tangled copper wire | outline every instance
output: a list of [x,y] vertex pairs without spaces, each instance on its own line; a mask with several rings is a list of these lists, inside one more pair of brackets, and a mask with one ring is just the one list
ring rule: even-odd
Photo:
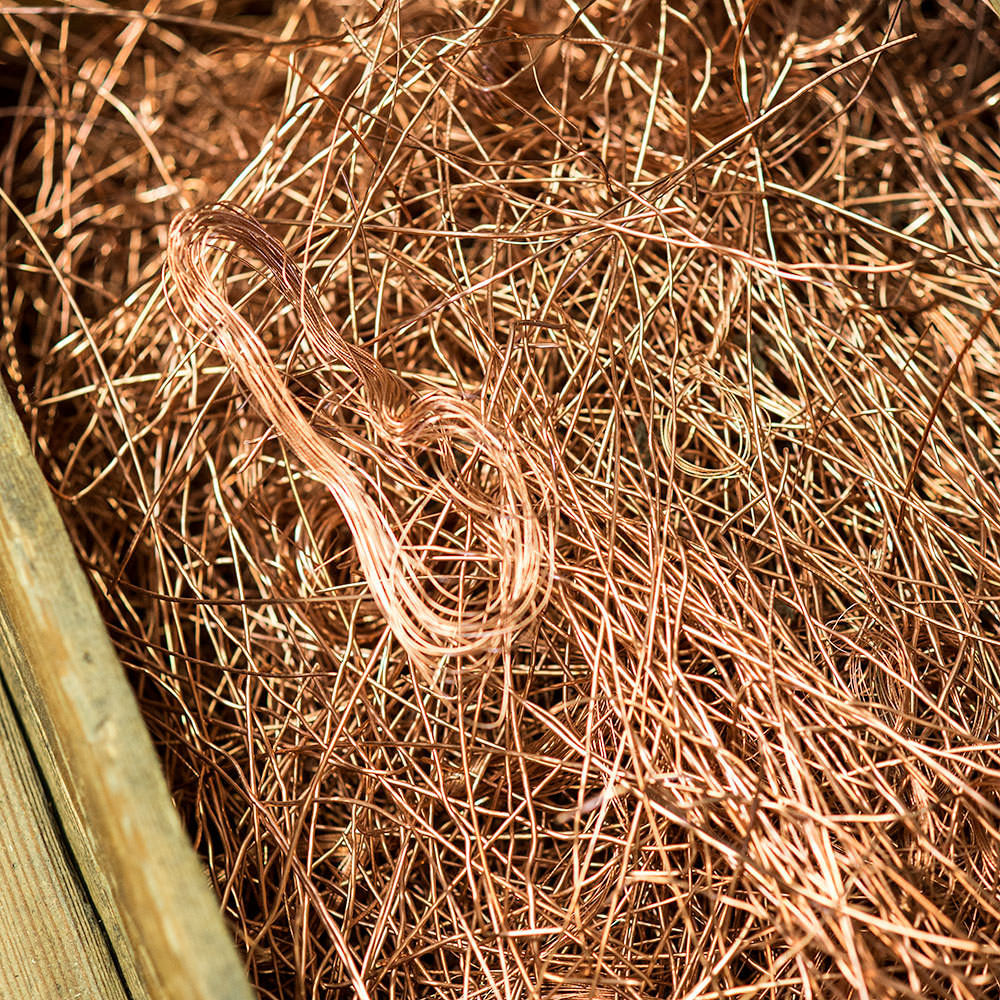
[[[466,676],[472,668],[489,666],[534,617],[548,595],[542,573],[549,560],[520,459],[529,450],[501,440],[502,430],[488,427],[466,399],[433,388],[405,402],[406,383],[334,331],[315,295],[282,248],[253,217],[235,205],[217,204],[182,213],[174,220],[168,239],[166,266],[185,306],[202,328],[215,332],[224,354],[271,427],[287,442],[306,472],[324,481],[350,530],[363,575],[388,626],[413,663],[432,675],[436,663],[455,660]],[[364,389],[354,410],[375,429],[384,447],[343,435],[338,440],[319,432],[289,390],[255,330],[214,290],[208,259],[215,239],[232,240],[241,252],[259,255],[275,288],[301,310],[302,324],[327,373],[336,373],[337,363],[346,369],[340,396],[359,397],[356,383]],[[385,510],[369,496],[364,469],[344,459],[353,450],[373,459],[379,484],[390,477],[405,483],[416,499],[394,535]],[[469,532],[444,531],[459,513],[493,528],[480,547],[469,541]],[[405,450],[409,446],[430,453],[438,474],[428,476]],[[433,511],[429,538],[414,547],[415,525]],[[338,413],[343,405],[333,388],[319,405]],[[489,493],[483,489],[484,466],[494,469],[497,488]],[[441,554],[452,555],[448,570],[441,573]],[[544,471],[536,462],[534,478],[544,484]],[[456,456],[456,444],[465,441],[461,461]],[[486,595],[476,596],[477,584],[487,587]]]
[[533,0],[247,4],[163,2],[136,9],[7,9],[4,52],[21,65],[1,175],[3,367],[161,753],[172,790],[262,998],[992,998],[1000,994],[1000,131],[1000,25],[984,2],[800,3]]

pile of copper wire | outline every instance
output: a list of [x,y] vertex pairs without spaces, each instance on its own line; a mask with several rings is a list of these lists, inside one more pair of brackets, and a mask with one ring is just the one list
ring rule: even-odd
[[172,792],[262,998],[988,998],[1000,987],[1000,23],[982,0],[875,2],[572,0],[243,2],[155,0],[130,10],[92,3],[4,10],[7,103],[0,194],[2,366],[159,749]]

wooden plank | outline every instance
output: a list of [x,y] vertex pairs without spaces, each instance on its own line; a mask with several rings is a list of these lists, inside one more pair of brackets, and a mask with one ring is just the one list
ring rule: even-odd
[[251,1000],[252,993],[208,885],[172,805],[153,746],[46,485],[6,393],[0,387],[0,594],[24,656],[2,664],[14,707],[30,743],[76,861],[133,997],[161,1000]]
[[[108,942],[66,848],[39,774],[4,687],[0,684],[0,995],[8,1000],[64,1000],[68,997],[126,1000],[126,994]],[[0,659],[6,672],[21,654],[4,609],[0,604]]]

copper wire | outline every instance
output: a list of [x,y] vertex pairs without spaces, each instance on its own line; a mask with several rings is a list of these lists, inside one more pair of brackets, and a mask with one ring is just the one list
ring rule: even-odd
[[996,998],[1000,981],[1000,330],[993,305],[1000,268],[1000,24],[982,0],[878,4],[508,0],[494,4],[340,0],[276,5],[163,2],[136,11],[44,7],[5,12],[4,52],[18,67],[1,181],[0,358],[165,764],[169,784],[262,998],[759,999]]

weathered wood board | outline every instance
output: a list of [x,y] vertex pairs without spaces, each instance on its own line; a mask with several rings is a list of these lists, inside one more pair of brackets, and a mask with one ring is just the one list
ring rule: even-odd
[[[6,392],[0,386],[0,604],[16,642],[0,652],[0,668],[17,722],[12,731],[23,732],[59,822],[45,831],[46,816],[35,801],[20,803],[21,820],[37,822],[37,864],[60,864],[51,838],[64,834],[66,850],[81,875],[105,938],[88,921],[80,893],[59,903],[69,918],[76,909],[78,946],[93,953],[89,976],[106,976],[108,956],[113,953],[128,996],[136,1000],[251,1000],[252,994],[213,897],[170,800],[155,752],[122,668],[115,655],[69,541]],[[10,885],[0,903],[0,921],[15,921],[23,900]],[[69,952],[57,960],[48,949],[59,946],[50,936],[38,959],[51,962],[52,977],[74,960]],[[55,892],[72,891],[73,872],[65,863],[62,872],[51,872]],[[0,930],[0,947],[17,948],[17,932]],[[58,996],[116,997],[104,989],[76,994],[67,989]],[[22,767],[14,740],[8,747],[7,767]],[[15,956],[0,953],[0,967],[16,970]],[[4,989],[0,972],[0,996],[19,997]]]
[[[71,997],[126,1000],[126,994],[109,944],[64,842],[41,778],[5,689],[0,683],[0,995],[7,1000],[64,1000]],[[0,660],[6,665],[22,655],[4,610],[0,604]]]

